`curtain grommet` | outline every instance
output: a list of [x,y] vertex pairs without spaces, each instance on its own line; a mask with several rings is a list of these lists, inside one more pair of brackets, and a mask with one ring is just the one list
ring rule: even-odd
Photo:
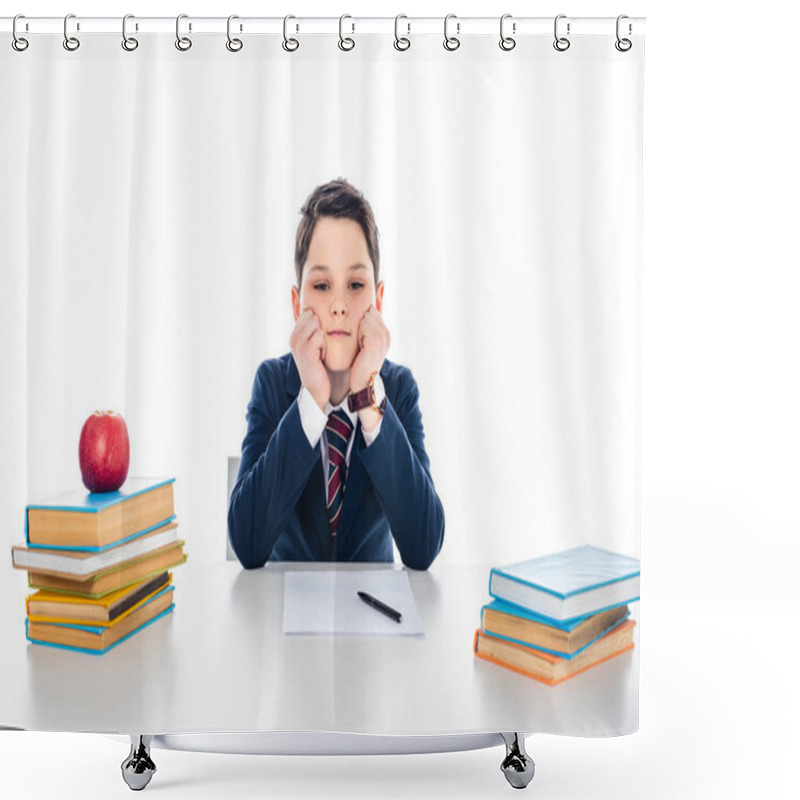
[[[64,35],[63,48],[71,52],[77,50],[80,45],[80,41],[76,37],[68,35],[68,20],[71,18],[76,18],[75,14],[70,13],[65,16],[64,23]],[[77,29],[79,30],[79,25]]]
[[127,36],[127,21],[135,16],[131,14],[128,14],[123,17],[122,30],[122,40],[121,44],[122,48],[128,52],[132,52],[138,48],[139,44],[138,40],[134,37]]
[[[506,19],[512,18],[512,14],[503,14],[500,20],[500,38],[499,47],[506,52],[513,50],[516,45],[516,40],[513,38],[505,35],[504,30],[504,24]],[[512,23],[512,32],[515,32],[515,23]]]
[[[290,52],[296,51],[300,45],[298,39],[292,37],[288,37],[287,34],[288,20],[297,18],[292,15],[288,15],[284,17],[283,28],[283,39],[282,46],[285,51]],[[295,29],[299,31],[299,26]]]
[[[180,35],[180,21],[184,18],[188,18],[188,14],[179,14],[176,20],[176,40],[175,45],[177,49],[183,52],[189,50],[192,46],[192,40],[188,37]],[[188,29],[191,31],[191,24]]]
[[[354,49],[355,45],[355,41],[350,37],[343,37],[343,23],[345,19],[352,19],[351,15],[345,14],[339,18],[339,39],[338,46],[340,50],[348,52]],[[355,33],[355,24],[352,22],[352,32]]]
[[[554,35],[555,39],[553,45],[556,50],[560,52],[564,52],[569,49],[571,43],[569,39],[564,36],[559,36],[558,26],[559,28],[559,20],[568,18],[565,14],[560,14],[555,17],[554,24]],[[567,21],[566,30],[567,37],[570,32],[570,23]]]
[[12,31],[12,46],[15,51],[19,52],[23,52],[28,48],[29,44],[27,39],[18,35],[17,30],[17,20],[26,18],[24,15],[18,14],[13,18]]
[[232,15],[228,17],[227,26],[227,35],[226,48],[231,52],[239,52],[243,47],[243,43],[241,39],[232,37],[231,34],[231,22],[235,19],[239,19],[239,15]]
[[[444,38],[443,45],[445,49],[451,52],[456,51],[460,46],[460,40],[455,36],[448,36],[448,24],[450,19],[456,19],[456,14],[449,14],[445,17],[444,24]],[[460,33],[460,23],[457,23],[456,28],[456,34]]]
[[[396,50],[403,52],[409,49],[411,45],[411,40],[407,37],[400,37],[399,32],[399,23],[400,19],[407,19],[406,15],[402,14],[395,17],[395,35],[394,46]],[[410,23],[407,23],[408,30],[408,34],[410,34]]]

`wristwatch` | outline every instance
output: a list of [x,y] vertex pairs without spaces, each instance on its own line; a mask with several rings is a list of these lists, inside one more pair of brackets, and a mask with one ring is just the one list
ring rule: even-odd
[[371,407],[383,414],[386,402],[386,396],[383,382],[378,372],[374,372],[370,377],[367,387],[355,393],[348,396],[348,406],[351,412],[356,412],[362,409]]

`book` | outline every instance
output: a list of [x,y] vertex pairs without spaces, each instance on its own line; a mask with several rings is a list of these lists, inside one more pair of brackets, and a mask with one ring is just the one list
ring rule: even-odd
[[97,598],[107,595],[114,591],[131,585],[165,570],[184,563],[188,556],[182,552],[185,541],[179,540],[175,543],[153,553],[118,566],[111,567],[87,578],[69,578],[41,572],[29,571],[29,587],[37,589],[42,589]]
[[151,622],[174,609],[173,598],[173,587],[170,585],[149,600],[135,611],[107,627],[39,622],[26,619],[26,636],[34,644],[46,644],[85,651],[95,654],[102,654]]
[[29,548],[20,545],[12,547],[12,560],[14,568],[67,576],[87,577],[109,567],[143,556],[177,541],[177,523],[171,522],[150,532],[108,549],[97,552],[78,551],[58,549]]
[[573,658],[610,630],[621,624],[630,614],[627,604],[570,622],[553,625],[549,619],[498,600],[483,607],[481,615],[481,629],[490,635],[533,647],[563,658]]
[[171,573],[164,571],[153,577],[149,578],[100,598],[82,597],[40,590],[26,598],[26,606],[28,618],[39,622],[83,623],[93,623],[97,625],[107,625],[136,609],[153,595],[171,583],[172,577]]
[[476,656],[492,663],[515,671],[549,685],[555,685],[633,648],[633,630],[636,623],[632,620],[628,619],[584,650],[573,659],[566,659],[517,643],[495,637],[480,630],[475,631],[474,650]]
[[558,621],[572,620],[638,600],[640,583],[640,563],[638,559],[592,546],[586,545],[499,568],[493,568],[490,574],[489,593],[495,598]]
[[96,551],[108,548],[150,531],[174,519],[174,479],[128,478],[120,491],[104,493],[89,493],[85,489],[66,492],[39,503],[29,504],[26,508],[25,523],[26,543],[31,547],[44,547]]

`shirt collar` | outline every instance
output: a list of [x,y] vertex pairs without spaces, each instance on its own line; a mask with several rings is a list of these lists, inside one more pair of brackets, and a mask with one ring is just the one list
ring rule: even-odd
[[358,413],[351,411],[347,402],[351,393],[348,393],[340,404],[336,406],[331,405],[330,401],[326,404],[325,413],[327,418],[334,410],[341,409],[346,413],[352,425],[352,429],[355,430],[358,422]]

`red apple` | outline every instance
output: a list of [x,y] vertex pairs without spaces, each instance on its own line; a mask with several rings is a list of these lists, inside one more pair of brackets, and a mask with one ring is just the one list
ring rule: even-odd
[[114,411],[95,411],[85,422],[81,432],[79,446],[79,460],[83,483],[92,493],[117,491],[126,480],[129,466],[129,439],[126,425],[122,416]]

